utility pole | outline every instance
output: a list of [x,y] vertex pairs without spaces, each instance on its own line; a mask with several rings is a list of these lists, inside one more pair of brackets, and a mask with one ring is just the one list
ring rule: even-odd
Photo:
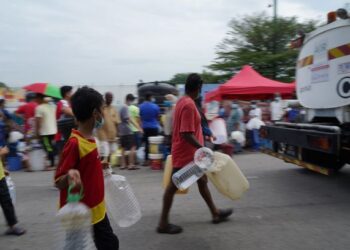
[[[273,54],[276,54],[277,46],[276,42],[277,38],[277,0],[274,0],[273,5]],[[273,63],[273,79],[276,79],[277,73],[277,68],[275,63]]]

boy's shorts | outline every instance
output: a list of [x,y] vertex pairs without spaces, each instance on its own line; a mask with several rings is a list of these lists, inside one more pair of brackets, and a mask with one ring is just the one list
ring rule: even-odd
[[122,137],[120,139],[121,147],[126,151],[132,150],[130,149],[135,146],[135,139],[133,134],[129,135],[120,136]]
[[115,235],[108,219],[107,214],[104,219],[101,221],[93,225],[94,239],[94,240],[97,250],[118,250],[119,248],[119,240],[117,236]]

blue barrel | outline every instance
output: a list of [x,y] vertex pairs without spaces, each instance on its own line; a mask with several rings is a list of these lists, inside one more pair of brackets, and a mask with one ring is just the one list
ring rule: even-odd
[[9,156],[11,157],[7,157],[8,170],[11,171],[17,171],[21,169],[22,167],[22,158],[19,156]]

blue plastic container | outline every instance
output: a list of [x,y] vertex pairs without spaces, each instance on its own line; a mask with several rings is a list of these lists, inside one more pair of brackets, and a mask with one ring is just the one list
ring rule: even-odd
[[7,157],[8,170],[11,171],[17,171],[21,169],[22,167],[22,158],[19,156],[9,156],[11,157]]

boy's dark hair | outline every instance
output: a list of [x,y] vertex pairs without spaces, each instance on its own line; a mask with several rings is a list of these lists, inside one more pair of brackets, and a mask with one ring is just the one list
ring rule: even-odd
[[74,115],[77,120],[83,122],[89,119],[92,115],[94,110],[99,110],[103,104],[104,100],[103,101],[103,97],[100,93],[93,89],[86,86],[79,88],[74,94],[71,99],[71,104]]
[[70,92],[73,88],[72,86],[63,86],[60,88],[60,92],[63,99],[64,98],[66,94],[66,93]]
[[192,93],[200,89],[203,83],[203,82],[199,74],[195,73],[190,73],[192,74],[189,74],[186,80],[185,88],[185,92],[188,93]]

